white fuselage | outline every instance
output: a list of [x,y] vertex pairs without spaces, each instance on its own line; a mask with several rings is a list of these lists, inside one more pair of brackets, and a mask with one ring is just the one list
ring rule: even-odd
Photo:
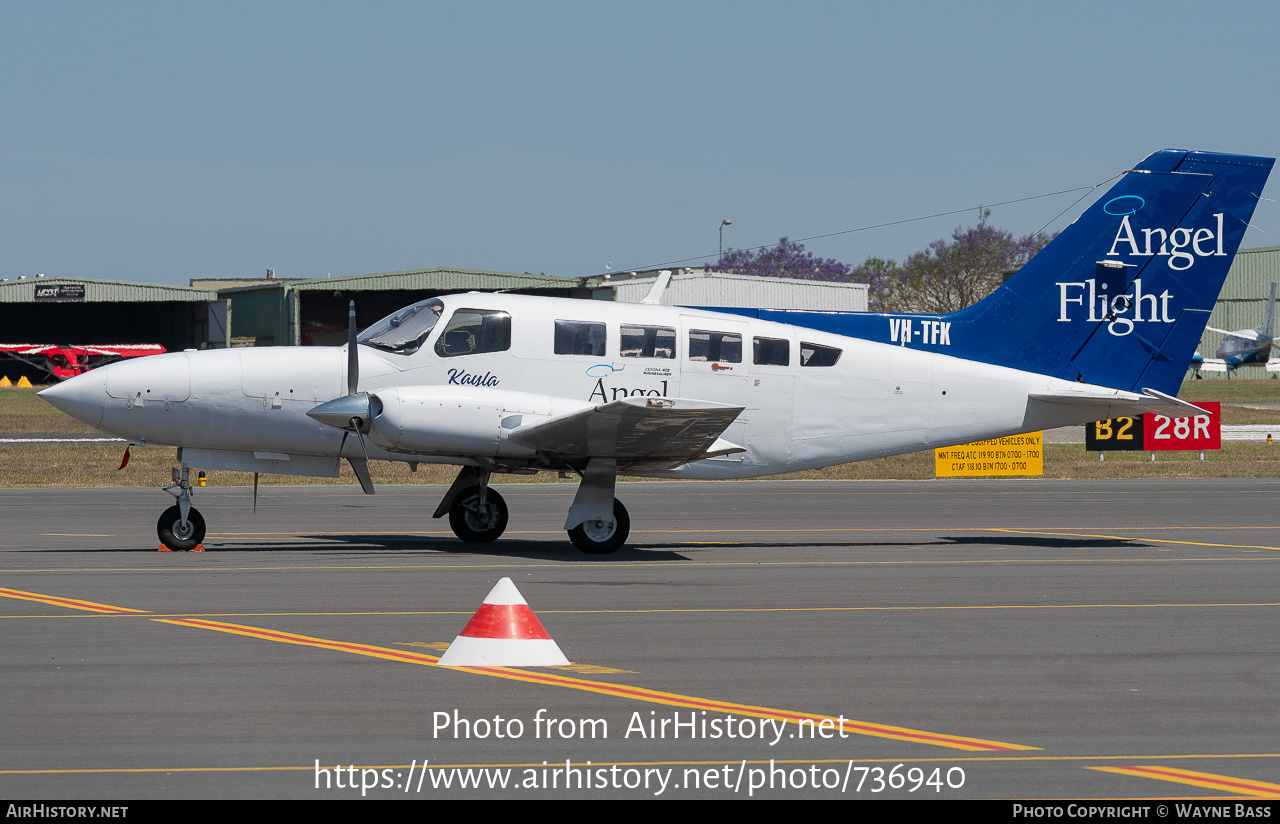
[[[368,445],[370,459],[467,464],[492,456],[505,468],[533,463],[533,453],[504,440],[511,421],[526,423],[636,395],[716,401],[746,408],[721,437],[746,450],[647,474],[699,478],[736,478],[768,475],[920,450],[1097,419],[1099,412],[1030,399],[1032,393],[1069,391],[1080,386],[1047,376],[734,315],[674,307],[482,293],[445,296],[443,318],[417,352],[403,356],[360,345],[359,391],[410,394],[413,386],[455,389],[461,402],[403,452]],[[115,364],[78,378],[76,417],[131,441],[184,447],[184,463],[197,467],[334,476],[344,434],[305,415],[321,403],[345,395],[346,348],[277,347],[174,353]],[[435,346],[452,312],[460,309],[501,310],[511,314],[509,349],[446,357]],[[554,354],[553,341],[556,320],[587,321],[605,325],[604,355]],[[622,349],[621,326],[642,325],[674,330],[674,357],[643,357]],[[740,335],[740,361],[690,359],[690,334]],[[763,337],[776,356],[784,340],[788,364],[756,363],[753,339]],[[831,365],[805,365],[801,350],[827,347],[809,362],[836,361]],[[361,448],[352,437],[342,447],[344,457],[359,457]]]

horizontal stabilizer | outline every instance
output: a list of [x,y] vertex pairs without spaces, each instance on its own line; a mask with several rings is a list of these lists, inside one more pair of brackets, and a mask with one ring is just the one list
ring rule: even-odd
[[1123,390],[1109,389],[1101,387],[1091,387],[1078,390],[1059,392],[1031,393],[1029,397],[1033,400],[1047,403],[1071,405],[1077,407],[1094,407],[1099,411],[1100,419],[1150,413],[1176,418],[1200,415],[1213,415],[1208,411],[1188,402],[1147,387],[1141,394]]
[[563,457],[595,457],[651,461],[656,459],[674,465],[744,450],[719,437],[742,411],[744,407],[694,400],[651,397],[630,397],[516,428],[508,435],[511,442]]

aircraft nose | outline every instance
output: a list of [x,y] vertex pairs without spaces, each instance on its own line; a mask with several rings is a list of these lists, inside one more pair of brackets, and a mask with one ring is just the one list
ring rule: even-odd
[[62,412],[90,426],[97,428],[101,423],[106,392],[106,368],[89,371],[38,392],[40,397]]

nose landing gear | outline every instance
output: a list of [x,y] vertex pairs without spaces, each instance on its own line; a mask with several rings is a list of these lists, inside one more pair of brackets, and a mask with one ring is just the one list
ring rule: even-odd
[[161,551],[203,551],[202,542],[206,534],[206,527],[202,515],[191,504],[190,492],[192,487],[189,481],[189,467],[185,464],[171,471],[174,484],[164,489],[178,502],[164,511],[157,523],[157,534],[161,543]]

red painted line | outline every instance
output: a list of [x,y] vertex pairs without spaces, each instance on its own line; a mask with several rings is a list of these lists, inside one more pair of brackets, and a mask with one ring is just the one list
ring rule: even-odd
[[1227,787],[1245,789],[1255,792],[1263,791],[1274,794],[1274,785],[1263,782],[1254,782],[1213,774],[1209,774],[1158,767],[1128,766],[1123,768],[1137,773],[1188,780],[1194,780],[1204,783],[1210,783]]
[[296,643],[338,650],[390,656],[412,662],[433,665],[438,661],[437,657],[410,652],[345,642],[340,642],[247,626],[197,619],[163,619],[163,622],[224,631],[272,640]]
[[58,597],[4,588],[0,588],[0,596],[10,597],[25,600],[41,602],[57,606],[64,606],[76,609],[115,614],[142,614],[147,611],[130,609],[81,600]]

